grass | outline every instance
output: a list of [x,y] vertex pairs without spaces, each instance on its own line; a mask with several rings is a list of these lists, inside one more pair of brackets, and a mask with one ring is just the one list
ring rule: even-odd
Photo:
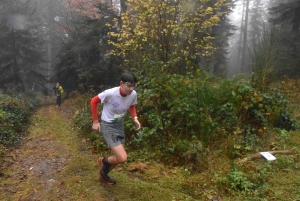
[[[118,168],[112,172],[112,176],[117,180],[118,184],[113,186],[106,185],[98,181],[97,168],[97,159],[100,154],[93,154],[91,146],[88,141],[82,138],[75,132],[69,119],[60,111],[52,105],[48,106],[40,107],[32,118],[32,124],[29,129],[30,132],[25,140],[25,143],[16,150],[16,161],[6,161],[12,167],[6,169],[4,174],[7,175],[0,179],[0,187],[1,191],[0,200],[70,200],[90,200],[161,200],[196,200],[186,194],[174,180],[179,180],[183,183],[186,181],[182,174],[180,178],[176,178],[177,171],[173,172],[168,179],[173,185],[168,185],[164,180],[161,172],[161,166],[149,165],[149,170],[142,172],[138,166],[139,175],[135,172],[129,171],[125,168],[130,168],[127,164]],[[56,163],[60,164],[61,168],[55,168]],[[38,170],[42,170],[46,172],[41,175]]]
[[[221,143],[217,150],[211,149],[207,158],[207,162],[199,172],[194,172],[188,167],[169,166],[146,159],[138,153],[128,152],[131,161],[117,167],[111,174],[117,181],[117,185],[109,186],[97,181],[97,157],[109,152],[94,153],[90,142],[76,132],[71,122],[71,115],[66,114],[65,109],[59,110],[52,105],[40,107],[32,118],[32,124],[24,144],[19,149],[12,153],[17,161],[6,159],[12,165],[4,171],[5,177],[0,177],[0,200],[77,200],[86,201],[101,200],[105,201],[110,200],[134,201],[143,200],[155,201],[204,200],[218,199],[224,201],[237,201],[266,200],[279,201],[283,200],[290,201],[300,200],[300,163],[299,154],[300,134],[299,130],[291,132],[271,130],[267,141],[271,148],[279,150],[294,150],[295,154],[291,155],[277,155],[277,160],[269,162],[259,159],[238,164],[227,157],[221,150],[226,150],[227,142]],[[227,176],[230,173],[240,173],[244,173],[245,177],[237,174],[238,179],[252,182],[256,188],[248,191],[239,191],[233,188],[233,184],[239,185],[239,181],[229,180]],[[49,168],[47,173],[41,175],[35,170],[38,166],[46,168],[42,164],[48,164]],[[292,111],[296,116],[299,112],[299,106],[295,104]],[[63,107],[68,105],[68,100],[63,102]]]

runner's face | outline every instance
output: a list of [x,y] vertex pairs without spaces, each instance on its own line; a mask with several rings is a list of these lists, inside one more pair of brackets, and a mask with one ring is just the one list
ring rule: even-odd
[[134,89],[135,85],[133,83],[127,82],[121,82],[123,81],[120,82],[122,93],[126,95],[130,95]]

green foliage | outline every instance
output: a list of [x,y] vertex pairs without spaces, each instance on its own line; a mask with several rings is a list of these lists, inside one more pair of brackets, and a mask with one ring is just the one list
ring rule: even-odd
[[[73,118],[73,122],[77,131],[83,136],[86,138],[88,138],[91,142],[95,149],[100,150],[104,150],[107,146],[105,142],[100,138],[99,137],[99,133],[94,131],[91,131],[92,122],[90,104],[91,98],[95,95],[95,91],[91,88],[89,89],[85,89],[84,84],[80,85],[78,90],[72,92],[69,97],[70,97],[71,106],[75,113]],[[101,105],[99,105],[99,109],[101,109]]]
[[73,120],[77,129],[84,135],[89,134],[91,130],[91,122],[92,124],[90,105],[91,98],[93,97],[94,91],[92,88],[88,89],[85,89],[84,85],[82,83],[77,91],[73,91],[69,96],[71,99],[71,106],[75,112],[74,120]]
[[216,174],[215,175],[216,181],[221,184],[227,186],[232,189],[241,193],[247,193],[252,190],[253,190],[254,184],[247,178],[246,174],[236,169],[226,174],[225,176],[221,177]]
[[[269,127],[276,127],[288,130],[293,130],[297,128],[294,120],[286,111],[287,101],[278,89],[272,88],[266,93],[256,91],[250,83],[233,80],[223,80],[210,75],[206,71],[198,70],[193,74],[183,75],[172,74],[157,76],[141,76],[137,88],[139,99],[138,109],[139,119],[143,127],[137,134],[131,118],[126,118],[124,123],[130,149],[135,150],[142,148],[144,152],[152,152],[146,155],[152,158],[156,157],[173,163],[190,164],[195,168],[204,161],[203,151],[214,142],[227,141],[227,148],[225,152],[231,157],[243,156],[256,149],[268,140]],[[91,128],[90,100],[94,92],[83,90],[72,93],[75,115],[74,121],[77,129],[89,138],[97,149],[105,148],[105,144]]]
[[[121,31],[110,31],[110,35],[117,38],[117,41],[108,41],[118,49],[112,53],[124,56],[126,60],[126,64],[131,67],[138,69],[145,67],[144,62],[152,66],[143,70],[147,71],[165,73],[184,73],[193,67],[192,63],[196,63],[196,56],[202,57],[211,56],[215,49],[212,42],[214,38],[210,33],[211,27],[215,26],[220,21],[220,17],[227,12],[221,11],[221,6],[227,6],[224,0],[219,0],[214,2],[197,0],[195,1],[169,1],[136,0],[132,1],[127,1],[128,12],[122,13]],[[115,22],[106,25],[110,27],[119,22],[116,18]]]
[[[164,182],[164,177],[170,177],[173,181],[178,164],[187,176],[195,175],[195,180],[188,179],[191,183],[182,185],[179,181],[175,184],[180,186],[180,190],[202,200],[203,197],[218,195],[234,200],[266,200],[282,197],[282,193],[272,194],[274,186],[271,182],[278,183],[279,178],[275,174],[281,174],[280,180],[285,177],[286,173],[299,170],[299,155],[278,157],[276,161],[268,162],[262,160],[250,161],[241,166],[233,165],[234,162],[231,157],[241,157],[262,149],[285,149],[292,140],[286,126],[291,124],[282,124],[281,116],[283,112],[290,120],[294,120],[287,112],[286,107],[289,102],[281,92],[274,88],[270,88],[265,92],[258,92],[249,82],[233,80],[221,80],[210,75],[206,72],[199,70],[194,74],[182,75],[140,76],[140,81],[136,88],[139,97],[137,107],[139,119],[142,125],[142,130],[138,132],[135,131],[132,118],[125,119],[126,140],[126,147],[128,151],[128,161],[124,166],[128,167],[135,164],[136,160],[149,164],[153,161],[160,163],[171,164],[173,168],[161,168],[153,180],[153,171],[149,177],[145,177],[145,172],[152,170],[137,170],[146,181]],[[74,96],[73,105],[77,107],[76,113],[76,123],[81,133],[85,133],[97,150],[103,152],[108,149],[106,145],[96,132],[90,130],[91,122],[89,103],[92,93],[83,91]],[[278,127],[278,134],[273,133],[275,142],[270,140],[271,127]],[[293,184],[289,184],[293,190],[298,188]],[[212,172],[217,172],[212,179]],[[163,186],[171,184],[167,182]],[[198,176],[196,172],[201,172]]]
[[[275,127],[284,128],[290,130],[296,129],[296,125],[292,117],[285,112],[287,101],[278,89],[269,89],[268,93],[257,92],[248,82],[241,82],[217,79],[204,71],[199,70],[194,74],[189,74],[185,76],[171,74],[152,77],[146,76],[141,78],[142,82],[138,85],[139,103],[139,118],[143,126],[141,131],[135,134],[134,130],[126,130],[131,138],[130,145],[133,147],[149,147],[159,149],[161,153],[178,156],[183,161],[197,161],[197,154],[192,157],[186,157],[191,153],[195,152],[194,148],[191,144],[198,141],[204,146],[208,146],[212,141],[226,139],[230,136],[233,143],[231,149],[234,156],[247,153],[259,145],[260,139],[267,135],[268,127]],[[132,127],[130,122],[126,122],[126,129]]]
[[246,176],[243,172],[237,171],[236,170],[227,174],[227,177],[231,186],[234,190],[237,190],[241,192],[245,192],[252,188],[253,184],[248,180]]
[[18,94],[5,94],[0,91],[0,125],[1,123],[0,130],[0,144],[5,145],[12,145],[19,141],[21,137],[26,131],[29,125],[29,119],[32,109],[36,106],[38,102],[36,98],[32,93]]
[[77,126],[75,127],[83,133],[86,133],[90,131],[91,129],[91,116],[90,111],[85,109],[81,109],[77,115],[76,116],[74,120],[75,125]]
[[239,170],[236,166],[229,172],[223,175],[221,174],[223,173],[215,173],[213,178],[217,181],[216,182],[220,189],[223,189],[228,191],[235,195],[236,191],[239,194],[243,194],[247,196],[253,196],[255,193],[257,197],[258,196],[264,192],[268,178],[269,174],[271,174],[272,170],[273,167],[268,163],[264,163],[259,165],[255,169],[258,171],[250,173],[246,173],[241,170]]
[[[197,79],[191,74],[187,76],[173,75],[164,75],[159,77],[147,78],[143,79],[142,91],[139,91],[139,97],[141,104],[139,108],[141,115],[141,120],[143,121],[145,116],[145,122],[143,122],[143,127],[148,127],[151,131],[152,129],[153,137],[156,138],[155,133],[163,134],[162,142],[171,136],[176,133],[186,137],[186,139],[191,139],[193,135],[204,140],[210,138],[210,133],[216,126],[216,122],[209,116],[214,112],[214,108],[209,100],[217,98],[215,96],[217,91],[213,84],[208,82],[210,78],[207,74],[203,73],[201,76],[205,79]],[[190,128],[196,128],[191,131]],[[200,75],[200,71],[196,73]]]

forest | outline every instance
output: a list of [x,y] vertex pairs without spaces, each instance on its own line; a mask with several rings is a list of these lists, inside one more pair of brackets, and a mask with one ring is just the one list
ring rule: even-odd
[[198,69],[202,69],[217,77],[228,78],[241,74],[250,75],[254,72],[268,75],[268,82],[284,75],[294,77],[298,76],[299,30],[299,1],[289,1],[261,0],[219,1],[213,0],[156,2],[154,8],[148,8],[156,1],[139,2],[123,1],[105,1],[55,0],[51,1],[43,0],[25,0],[15,1],[3,0],[1,7],[1,32],[0,41],[1,45],[0,88],[5,89],[18,88],[22,90],[49,88],[58,80],[70,92],[75,89],[82,83],[87,87],[92,86],[105,86],[114,85],[121,71],[131,70],[140,75],[140,81],[145,77],[152,76],[156,77],[155,73],[187,75],[194,72]]
[[[198,182],[196,177],[188,186],[181,186],[179,191],[184,192],[192,200],[281,200],[288,195],[294,196],[288,200],[299,200],[300,191],[296,176],[289,188],[279,194],[271,183],[270,175],[283,171],[299,174],[299,113],[300,5],[300,0],[109,0],[2,0],[0,6],[0,155],[0,159],[4,160],[7,148],[18,144],[26,134],[34,113],[41,103],[40,96],[46,89],[49,93],[58,81],[65,90],[63,99],[68,102],[73,112],[72,123],[82,138],[87,139],[95,152],[100,153],[106,152],[106,145],[96,132],[90,130],[92,123],[90,105],[91,98],[105,89],[119,85],[121,73],[128,71],[133,72],[138,79],[135,89],[138,95],[137,113],[143,129],[136,133],[132,119],[128,116],[124,122],[128,149],[131,153],[128,164],[138,160],[148,164],[153,162],[172,167],[178,167],[190,176],[194,174],[205,174],[205,183]],[[257,153],[261,151],[268,151],[279,157],[274,163],[265,162]],[[211,190],[207,193],[207,184]]]

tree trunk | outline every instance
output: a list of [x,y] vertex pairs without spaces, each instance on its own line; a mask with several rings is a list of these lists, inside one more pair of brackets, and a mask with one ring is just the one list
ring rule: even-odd
[[249,69],[248,70],[248,65],[246,63],[246,56],[247,44],[247,40],[248,24],[249,8],[249,4],[250,0],[245,0],[247,1],[246,3],[245,20],[243,32],[243,43],[242,54],[241,67],[241,71],[242,73],[246,73]]
[[245,1],[247,0],[244,0],[243,3],[243,7],[241,20],[240,31],[240,35],[238,45],[238,52],[237,56],[236,69],[241,69],[241,57],[240,59],[241,55],[241,52],[242,48],[241,43],[242,45],[243,33],[244,22],[245,6]]
[[121,14],[126,11],[126,3],[125,5],[126,1],[127,0],[120,0],[120,4],[121,10],[120,12]]
[[12,32],[12,44],[14,56],[13,57],[13,64],[11,65],[11,69],[13,76],[13,80],[16,87],[19,83],[18,78],[18,69],[17,56],[18,54],[16,46],[16,41],[15,30],[13,27]]

